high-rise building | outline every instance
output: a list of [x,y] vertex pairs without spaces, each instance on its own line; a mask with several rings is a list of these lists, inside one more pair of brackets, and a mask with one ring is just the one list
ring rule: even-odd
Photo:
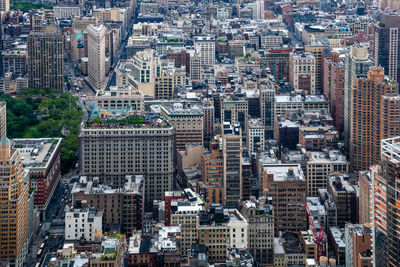
[[80,174],[89,177],[98,177],[103,183],[115,186],[122,186],[125,182],[126,175],[143,175],[145,182],[145,202],[147,210],[151,207],[154,199],[162,200],[164,196],[164,192],[172,190],[174,186],[175,167],[174,162],[176,150],[175,145],[175,128],[166,120],[156,116],[143,116],[139,117],[126,115],[125,110],[122,115],[115,110],[111,111],[94,110],[93,113],[98,115],[81,125],[79,136],[79,160]]
[[9,0],[1,0],[0,3],[0,11],[8,12],[10,8]]
[[202,37],[196,37],[194,43],[195,49],[200,53],[201,65],[202,66],[214,66],[215,62],[215,38],[207,36],[208,37],[204,37],[200,36]]
[[107,229],[116,229],[116,226],[120,226],[120,232],[131,236],[132,231],[142,229],[142,224],[144,212],[144,200],[143,196],[145,187],[144,182],[144,177],[141,175],[127,175],[125,184],[120,188],[112,188],[109,186],[99,183],[98,179],[89,180],[85,177],[81,177],[78,182],[75,183],[71,191],[72,197],[72,204],[74,205],[79,202],[85,201],[90,206],[103,211],[103,226]]
[[359,223],[362,224],[368,223],[372,223],[372,209],[373,205],[372,196],[372,184],[371,173],[367,171],[360,171],[358,175],[359,198]]
[[326,45],[319,44],[317,45],[311,45],[305,46],[305,50],[306,52],[310,52],[314,55],[315,59],[315,93],[313,94],[322,94],[323,92],[323,76],[324,72],[323,67],[323,63],[325,58],[330,58],[331,56],[331,51],[330,47]]
[[95,90],[101,90],[103,87],[106,72],[105,65],[105,39],[106,29],[104,25],[96,24],[97,25],[91,24],[87,27],[88,37],[88,74],[89,80],[91,84]]
[[382,13],[380,19],[380,23],[375,24],[374,33],[374,43],[375,47],[374,56],[375,65],[379,66],[384,68],[385,74],[393,79],[398,82],[400,82],[400,72],[398,71],[399,65],[398,65],[400,50],[399,42],[400,38],[399,33],[400,29],[400,17],[398,14],[394,14]]
[[304,204],[306,203],[306,180],[303,172],[299,164],[267,164],[262,169],[262,193],[266,196],[272,197],[272,204],[274,208],[274,214],[275,222],[274,229],[276,235],[280,231],[298,232],[306,229],[306,212]]
[[269,89],[261,89],[260,92],[260,110],[262,123],[264,124],[265,130],[265,136],[269,138],[273,137],[274,128],[274,124],[275,120],[274,116],[275,108],[275,90],[276,89],[273,88]]
[[271,265],[273,264],[274,236],[274,216],[273,207],[266,198],[260,198],[259,200],[255,200],[245,201],[241,210],[243,217],[247,220],[248,224],[248,248],[257,261],[262,266]]
[[174,76],[170,75],[161,75],[163,76],[155,77],[155,85],[154,98],[157,99],[172,99],[174,96]]
[[0,138],[5,137],[7,134],[6,114],[7,110],[6,109],[6,102],[2,101],[0,103]]
[[202,152],[201,163],[201,175],[202,181],[199,185],[199,190],[205,197],[208,203],[215,203],[224,205],[225,201],[224,200],[224,166],[223,153],[219,150],[217,142],[210,145],[210,151]]
[[214,106],[210,105],[203,107],[204,118],[203,120],[204,140],[205,146],[207,147],[210,142],[210,139],[213,137],[214,133],[214,122],[215,110]]
[[161,76],[161,71],[160,58],[154,54],[154,50],[145,50],[143,51],[137,52],[131,61],[132,65],[127,66],[131,68],[130,70],[133,77],[133,87],[138,90],[143,92],[143,94],[147,96],[154,97],[155,95],[155,78]]
[[346,266],[350,266],[359,267],[367,266],[372,267],[372,226],[369,222],[363,225],[351,224],[349,223],[345,225],[345,238],[346,248],[345,252],[346,258]]
[[334,124],[337,130],[342,132],[344,128],[344,73],[345,75],[343,58],[340,57],[339,53],[332,53],[332,58],[324,58],[324,66],[323,89],[324,94],[330,101],[330,112],[334,120]]
[[318,190],[327,188],[329,176],[335,174],[347,174],[348,170],[348,162],[345,157],[339,151],[331,150],[328,152],[311,152],[311,151],[307,153],[306,173],[307,181],[307,196],[315,197],[319,195]]
[[36,14],[32,17],[33,23],[32,30],[28,37],[28,67],[29,87],[34,88],[44,88],[49,87],[54,88],[61,92],[64,87],[64,78],[63,67],[64,57],[63,53],[64,41],[64,37],[54,24],[47,23],[45,19],[45,15]]
[[332,197],[332,199],[336,206],[336,211],[337,227],[344,227],[348,223],[357,223],[357,197],[356,192],[354,188],[350,183],[347,176],[332,176],[328,178],[328,183],[327,185],[328,191]]
[[19,153],[16,149],[11,148],[10,140],[7,137],[3,136],[0,141],[0,185],[2,189],[2,194],[0,200],[0,211],[2,215],[2,235],[0,235],[0,261],[8,261],[11,266],[21,267],[28,251],[28,209],[29,179],[25,174]]
[[240,125],[236,124],[234,125],[224,121],[222,132],[223,130],[222,139],[222,146],[224,165],[224,180],[225,202],[226,205],[237,206],[242,198],[242,137]]
[[308,52],[302,52],[300,53],[291,53],[289,61],[289,80],[292,85],[294,89],[300,93],[311,94],[316,94],[316,81],[317,77],[316,70],[316,58],[312,53]]
[[400,137],[382,140],[381,150],[382,156],[382,173],[386,183],[386,196],[387,210],[386,225],[387,229],[386,242],[386,258],[387,266],[393,267],[400,265],[400,252],[399,248],[400,242],[400,224],[398,223],[400,216],[400,190],[399,186],[400,180],[400,156],[399,152],[400,144]]
[[261,120],[259,119],[250,119],[246,128],[246,142],[247,148],[249,155],[251,155],[258,152],[258,148],[262,149],[263,151],[264,147],[264,141],[265,141],[264,137],[265,131],[264,126]]
[[188,144],[196,144],[203,145],[203,117],[204,115],[200,106],[191,106],[185,107],[178,103],[171,106],[160,106],[160,111],[161,115],[169,121],[173,125],[176,130],[176,148],[179,150],[184,150]]
[[60,180],[61,174],[61,146],[62,138],[39,138],[35,139],[13,139],[13,148],[17,149],[21,156],[21,160],[25,169],[29,170],[30,184],[30,188],[35,188],[34,195],[34,204],[37,210],[41,212],[42,219],[44,218],[48,207]]
[[248,113],[248,103],[247,99],[243,98],[229,97],[227,97],[222,101],[221,106],[221,123],[225,122],[229,122],[235,124],[239,123],[243,131],[244,131],[247,123]]
[[397,83],[384,76],[384,68],[374,67],[369,70],[367,78],[355,78],[351,93],[350,126],[350,145],[349,147],[351,168],[355,171],[366,170],[372,165],[378,163],[380,156],[380,140],[400,135],[400,122],[398,115],[400,112],[400,104],[399,87]]
[[354,83],[355,77],[366,77],[368,72],[369,68],[373,66],[373,62],[369,58],[368,51],[368,47],[362,47],[354,46],[350,48],[350,53],[346,55],[345,62],[344,88],[344,134],[345,144],[347,148],[349,148],[350,134],[350,127],[351,123],[350,119],[351,105],[352,101],[351,96],[351,89]]
[[284,48],[280,49],[274,48],[270,48],[272,49],[268,49],[265,53],[265,56],[260,58],[260,68],[269,68],[270,72],[274,76],[276,80],[288,80],[289,76],[289,60],[290,54],[293,50],[290,48]]
[[197,81],[201,80],[201,59],[199,54],[197,53],[191,53],[190,58],[190,72],[189,70],[191,80],[193,81]]

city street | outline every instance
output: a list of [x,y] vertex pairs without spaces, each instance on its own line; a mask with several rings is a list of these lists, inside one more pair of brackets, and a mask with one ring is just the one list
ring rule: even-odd
[[[47,211],[45,219],[41,224],[40,229],[37,233],[37,235],[30,247],[28,253],[24,266],[29,267],[34,266],[38,262],[43,262],[47,253],[56,253],[57,249],[61,249],[64,242],[65,225],[64,220],[65,216],[64,212],[66,201],[70,202],[72,200],[70,180],[75,176],[76,171],[74,171],[61,177],[60,181],[55,191]],[[41,255],[37,255],[38,252],[42,243],[46,243],[42,251]]]

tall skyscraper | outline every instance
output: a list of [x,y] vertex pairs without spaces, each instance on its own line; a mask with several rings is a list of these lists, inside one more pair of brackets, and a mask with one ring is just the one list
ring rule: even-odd
[[371,66],[373,66],[373,62],[369,59],[367,47],[350,47],[350,53],[346,55],[345,62],[344,87],[344,134],[345,144],[347,148],[349,147],[350,133],[350,110],[352,101],[351,98],[351,89],[353,85],[355,77],[366,77],[368,71]]
[[374,56],[375,64],[384,68],[385,74],[392,78],[396,81],[400,82],[400,72],[398,71],[399,65],[399,58],[400,48],[399,44],[400,36],[399,37],[400,31],[400,16],[397,14],[388,14],[382,13],[380,21],[375,27],[374,32],[374,41],[375,47]]
[[49,87],[54,88],[61,92],[63,89],[64,84],[63,61],[64,61],[63,50],[64,43],[62,33],[57,28],[54,23],[52,24],[48,22],[48,16],[43,14],[35,14],[32,18],[33,21],[32,30],[28,38],[28,65],[29,87],[34,88],[44,88]]
[[400,266],[400,226],[399,222],[400,218],[400,190],[399,186],[400,182],[400,137],[397,137],[384,140],[382,140],[381,154],[382,160],[382,172],[386,182],[386,190],[387,216],[386,225],[387,229],[386,244],[386,258],[387,266],[395,267],[396,266]]
[[373,67],[369,70],[367,78],[355,78],[351,93],[350,132],[350,164],[353,171],[367,170],[372,165],[378,163],[380,156],[380,140],[400,135],[400,121],[399,117],[400,111],[400,104],[399,87],[397,83],[385,76],[383,68],[379,67]]
[[89,80],[91,84],[95,90],[101,90],[103,86],[104,81],[106,72],[105,67],[105,37],[106,29],[104,25],[94,25],[92,24],[87,27],[88,35],[88,74]]
[[225,202],[226,205],[235,206],[241,201],[242,197],[242,140],[241,129],[238,124],[232,125],[228,122],[224,122],[223,129],[222,142],[223,148],[224,170],[224,180]]
[[7,137],[3,136],[0,141],[0,185],[2,192],[0,199],[1,226],[0,245],[0,261],[4,260],[9,262],[11,266],[22,267],[28,248],[28,199],[29,181],[24,171],[20,156],[17,150],[11,148],[10,140]]
[[5,12],[9,11],[10,7],[9,6],[9,0],[0,0],[0,11],[5,11]]

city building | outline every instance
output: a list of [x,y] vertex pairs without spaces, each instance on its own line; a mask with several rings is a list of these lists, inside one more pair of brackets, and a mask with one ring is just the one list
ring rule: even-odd
[[225,204],[224,181],[224,161],[222,151],[220,151],[217,144],[211,144],[210,147],[211,151],[207,151],[202,153],[201,160],[201,173],[202,181],[199,185],[199,189],[201,193],[207,201],[207,203]]
[[55,190],[58,185],[61,175],[61,162],[60,158],[61,150],[61,146],[62,138],[38,138],[36,139],[13,139],[13,148],[18,150],[24,167],[29,173],[30,188],[35,188],[34,195],[34,205],[41,213],[43,219],[52,198]]
[[258,199],[252,199],[245,201],[242,206],[241,213],[248,223],[248,248],[251,253],[258,263],[264,266],[273,264],[274,240],[274,218],[273,207],[270,203],[271,199],[262,198]]
[[399,177],[398,173],[399,167],[399,156],[398,151],[400,140],[397,136],[397,138],[383,139],[381,151],[382,155],[382,172],[383,176],[386,181],[386,190],[387,216],[386,227],[387,231],[386,250],[386,261],[389,266],[397,266],[400,262],[400,252],[398,248],[398,245],[400,241],[400,228],[398,223],[396,222],[400,215],[400,209],[399,188],[395,185],[399,183]]
[[220,121],[221,123],[228,122],[232,123],[234,124],[239,123],[243,132],[246,128],[248,109],[248,101],[243,98],[227,97],[221,101],[221,116]]
[[155,199],[161,200],[164,196],[164,192],[172,190],[174,186],[175,167],[174,163],[176,150],[175,145],[175,128],[167,121],[154,115],[129,116],[129,111],[121,113],[116,112],[114,113],[92,110],[92,116],[89,121],[82,123],[79,134],[79,166],[81,175],[89,177],[99,177],[101,182],[108,185],[121,186],[125,183],[125,179],[126,175],[144,175],[145,183],[145,198],[146,210],[149,210],[152,204]]
[[122,109],[129,108],[135,111],[139,116],[144,110],[144,96],[140,91],[134,90],[132,86],[128,85],[125,86],[122,85],[118,86],[110,86],[109,90],[105,91],[102,90],[97,92],[96,96],[92,98],[88,101],[94,103],[96,107],[104,109]]
[[[28,49],[28,67],[29,87],[43,89],[49,87],[54,88],[61,92],[64,88],[64,71],[63,67],[64,61],[64,56],[63,52],[64,46],[64,38],[60,30],[58,30],[55,24],[44,19],[44,17],[48,15],[39,13],[32,16],[33,24],[33,28],[28,37],[27,47]],[[48,12],[46,11],[38,11],[41,12]]]
[[275,225],[274,226],[275,233],[279,233],[279,231],[296,232],[306,229],[306,214],[304,204],[306,201],[306,181],[302,168],[297,164],[270,164],[263,167],[262,172],[262,182],[261,187],[263,194],[272,198],[272,204],[274,208]]
[[9,0],[1,0],[0,3],[0,11],[8,12],[10,7]]
[[262,150],[264,147],[265,138],[264,140],[265,129],[261,119],[250,119],[248,122],[247,126],[246,135],[247,148],[249,155],[254,154],[252,153],[257,153],[258,149]]
[[88,267],[101,267],[105,266],[110,267],[116,267],[120,266],[124,256],[125,252],[126,241],[124,236],[120,237],[116,235],[117,236],[110,236],[102,240],[100,245],[94,247],[89,258],[88,263]]
[[203,107],[203,111],[204,115],[203,121],[204,139],[204,143],[206,147],[210,142],[212,137],[213,137],[214,133],[215,114],[215,110],[214,106],[210,105],[208,105]]
[[264,124],[265,130],[265,136],[268,137],[272,137],[274,128],[275,116],[274,118],[275,106],[275,90],[273,89],[261,89],[260,94],[260,110],[262,123]]
[[338,227],[344,227],[348,223],[356,223],[358,214],[357,207],[357,196],[355,190],[348,180],[348,176],[332,176],[328,178],[328,186],[327,184],[328,191],[332,197],[336,207],[336,217]]
[[175,90],[174,77],[171,75],[164,75],[155,78],[155,85],[154,98],[157,99],[172,99],[174,96]]
[[316,85],[317,87],[316,81],[317,77],[316,62],[316,58],[312,53],[308,52],[303,52],[299,53],[291,53],[289,61],[289,80],[293,87],[297,92],[311,95],[315,95],[317,91],[316,90]]
[[346,266],[367,266],[372,267],[372,228],[371,224],[358,225],[356,224],[346,224],[345,228],[345,232],[346,254],[345,252],[346,260]]
[[304,48],[306,52],[310,52],[315,58],[315,92],[312,94],[323,94],[323,81],[324,71],[323,67],[324,59],[332,57],[331,56],[331,49],[329,45],[325,45],[320,43],[317,44],[307,45]]
[[324,94],[330,101],[330,112],[334,120],[334,125],[338,131],[344,131],[344,95],[345,77],[344,54],[332,53],[332,58],[325,58],[323,68],[324,72],[323,83],[323,90]]
[[195,49],[199,52],[200,56],[201,67],[202,66],[214,66],[215,62],[215,45],[216,43],[215,38],[211,37],[201,36],[200,37],[196,37],[194,41],[194,45]]
[[274,262],[273,266],[277,267],[294,266],[304,266],[306,262],[306,257],[304,248],[299,246],[300,242],[299,233],[284,233],[278,237],[274,237]]
[[368,47],[362,47],[354,46],[350,48],[350,53],[346,55],[345,61],[344,92],[344,134],[345,144],[348,149],[349,147],[350,137],[351,115],[351,106],[353,102],[351,95],[352,89],[354,82],[355,77],[367,77],[368,70],[375,64],[369,58]]
[[103,85],[105,80],[105,75],[107,71],[105,65],[105,38],[106,30],[105,26],[100,24],[95,25],[91,24],[87,27],[88,47],[88,74],[89,80],[92,86],[96,91],[103,89]]
[[399,15],[394,13],[391,14],[387,13],[383,13],[380,18],[379,22],[374,27],[374,42],[375,40],[374,60],[377,66],[379,66],[383,68],[386,75],[390,77],[395,81],[400,82],[400,73],[398,70],[399,51],[399,47],[397,44],[399,41],[399,32],[400,24]]
[[229,122],[224,122],[223,128],[222,141],[222,149],[224,164],[224,182],[223,180],[224,188],[224,197],[225,205],[228,205],[236,207],[242,199],[242,182],[243,184],[242,175],[242,140],[241,129],[238,124],[232,126]]
[[360,171],[358,176],[359,198],[359,223],[362,224],[368,223],[372,223],[372,218],[373,198],[373,184],[372,186],[373,181],[371,175],[371,173],[367,171]]
[[203,126],[204,114],[200,106],[188,106],[177,103],[172,106],[160,106],[161,115],[173,125],[176,131],[176,148],[179,150],[184,150],[188,144],[203,145],[203,137],[204,133]]
[[11,147],[10,141],[7,137],[3,136],[0,141],[0,169],[1,173],[0,180],[0,184],[2,188],[2,196],[0,200],[0,208],[2,216],[2,234],[0,237],[0,262],[8,262],[9,266],[22,267],[28,251],[29,242],[28,238],[29,212],[28,207],[29,187],[29,178],[24,171],[20,155],[17,149]]
[[248,247],[248,221],[242,216],[238,210],[234,209],[224,209],[220,206],[213,207],[212,205],[209,211],[204,211],[200,212],[199,216],[198,239],[198,244],[205,245],[208,249],[210,258],[216,263],[225,263],[227,255],[226,250],[230,247],[235,247],[239,249]]
[[400,135],[400,121],[396,118],[400,111],[400,101],[399,88],[397,83],[384,76],[384,68],[374,67],[368,71],[368,78],[355,78],[351,93],[350,124],[350,141],[349,152],[352,157],[350,157],[350,165],[353,171],[367,170],[372,165],[378,163],[380,156],[380,140]]
[[313,196],[315,197],[319,195],[318,190],[327,188],[328,179],[332,174],[341,175],[347,174],[348,170],[348,163],[345,156],[338,151],[332,150],[331,151],[319,152],[308,152],[307,155],[306,171],[307,183],[307,196]]
[[65,240],[80,240],[82,239],[93,243],[96,239],[96,237],[101,237],[103,224],[102,225],[103,215],[103,211],[101,211],[89,206],[85,200],[83,201],[78,201],[72,206],[66,206],[65,215]]
[[290,54],[293,50],[290,48],[280,48],[282,49],[275,48],[271,48],[266,51],[265,56],[260,58],[260,68],[269,68],[270,72],[274,76],[276,80],[289,80],[289,62]]
[[113,189],[109,186],[98,183],[97,179],[93,179],[93,181],[88,181],[86,177],[81,177],[79,182],[75,183],[71,191],[72,197],[72,204],[84,201],[90,206],[103,211],[103,225],[104,229],[116,230],[129,236],[135,230],[141,229],[144,213],[144,193],[145,187],[143,175],[138,175],[136,176],[127,176],[125,184],[121,188]]

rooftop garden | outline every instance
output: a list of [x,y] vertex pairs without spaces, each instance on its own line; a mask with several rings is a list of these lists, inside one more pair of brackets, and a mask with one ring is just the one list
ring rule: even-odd
[[130,116],[125,118],[112,119],[102,118],[98,117],[92,120],[85,123],[85,128],[113,128],[117,129],[122,128],[168,128],[172,126],[165,120],[159,117],[152,116],[148,119],[143,117]]

